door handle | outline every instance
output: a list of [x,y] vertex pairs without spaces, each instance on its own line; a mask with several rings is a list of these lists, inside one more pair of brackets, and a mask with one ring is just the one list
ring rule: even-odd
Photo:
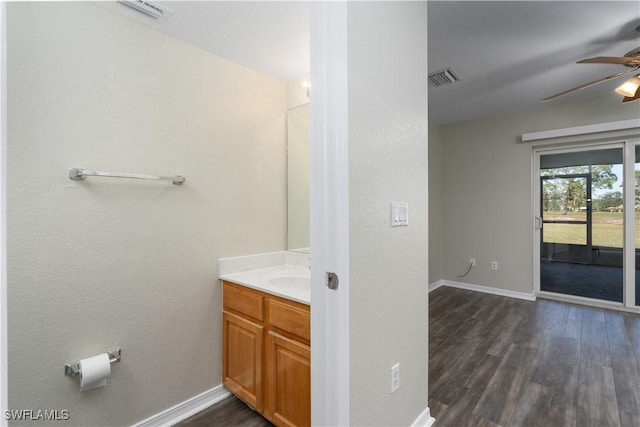
[[534,226],[536,230],[540,230],[542,227],[542,218],[536,216]]
[[331,272],[327,272],[327,288],[331,289],[332,290],[337,290],[339,283],[338,275],[335,273]]

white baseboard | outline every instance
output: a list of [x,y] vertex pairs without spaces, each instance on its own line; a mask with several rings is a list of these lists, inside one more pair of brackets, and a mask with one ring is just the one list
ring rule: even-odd
[[443,280],[440,280],[433,283],[429,284],[428,291],[429,293],[445,285]]
[[435,418],[431,417],[429,407],[427,407],[418,417],[414,422],[413,421],[412,427],[428,427],[432,426],[435,421],[436,421]]
[[[444,280],[440,280],[429,286],[429,292],[443,286],[451,287],[496,295],[509,297],[531,301],[537,300],[535,294],[531,293],[532,294],[521,292],[508,290],[485,286],[466,283]],[[432,288],[432,285],[438,285]]]
[[148,418],[137,423],[132,427],[158,427],[171,426],[190,417],[229,396],[230,392],[225,389],[222,385],[216,387],[202,393]]

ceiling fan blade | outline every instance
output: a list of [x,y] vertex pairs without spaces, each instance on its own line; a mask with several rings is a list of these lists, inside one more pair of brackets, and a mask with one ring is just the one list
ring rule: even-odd
[[592,57],[594,58],[589,58],[578,61],[577,63],[590,63],[611,64],[617,64],[624,65],[636,62],[637,63],[640,59],[637,57]]
[[570,89],[564,91],[548,97],[543,99],[543,101],[547,101],[555,99],[559,97],[564,96],[577,91],[593,86],[597,84],[635,72],[638,70],[638,67],[634,68],[629,71],[615,73],[605,77],[592,81]]

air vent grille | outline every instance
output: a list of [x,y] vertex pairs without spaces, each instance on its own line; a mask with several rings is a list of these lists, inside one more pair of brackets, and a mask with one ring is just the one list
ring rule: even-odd
[[429,85],[431,87],[439,87],[447,85],[454,83],[460,79],[450,68],[444,70],[432,73],[428,75]]
[[163,6],[158,5],[158,4],[148,0],[118,0],[119,2],[148,16],[160,23],[164,22],[168,19],[173,15],[173,11]]

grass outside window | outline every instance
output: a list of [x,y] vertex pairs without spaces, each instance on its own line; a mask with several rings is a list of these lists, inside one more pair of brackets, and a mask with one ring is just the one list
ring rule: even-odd
[[[595,246],[619,248],[623,247],[624,234],[623,225],[623,212],[593,212],[592,217],[592,245]],[[561,243],[586,245],[586,225],[582,224],[553,224],[545,223],[543,227],[543,241],[547,243]],[[561,212],[544,212],[544,220],[582,221],[586,221],[586,212],[573,212],[563,216]],[[640,212],[636,212],[635,215],[635,247],[640,249]]]

